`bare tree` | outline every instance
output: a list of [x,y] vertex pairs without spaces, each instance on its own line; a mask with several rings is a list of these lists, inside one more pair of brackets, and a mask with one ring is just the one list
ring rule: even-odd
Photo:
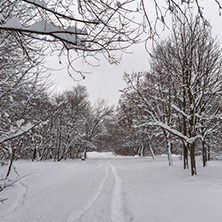
[[[150,72],[144,73],[134,73],[131,75],[125,74],[127,86],[122,92],[125,97],[135,105],[127,105],[130,110],[130,116],[134,112],[133,122],[137,129],[141,129],[141,127],[150,126],[161,128],[165,138],[169,157],[172,149],[172,142],[177,137],[181,139],[184,147],[184,168],[188,168],[188,152],[190,153],[191,175],[197,174],[196,169],[195,156],[198,145],[202,144],[203,156],[203,165],[205,166],[207,158],[206,157],[206,138],[218,131],[221,117],[221,90],[222,58],[219,44],[215,39],[211,37],[211,30],[206,28],[204,24],[200,22],[202,17],[192,18],[191,14],[189,24],[183,17],[179,20],[175,19],[172,36],[171,34],[167,40],[158,43],[151,54]],[[139,107],[142,111],[137,111]]]
[[[173,127],[167,131],[178,136],[184,141],[184,168],[187,164],[188,149],[190,151],[191,165],[191,173],[192,175],[196,174],[195,154],[197,141],[201,140],[204,147],[206,134],[211,132],[209,123],[213,121],[217,121],[217,116],[220,116],[219,111],[220,106],[218,101],[221,95],[221,78],[222,68],[220,47],[217,41],[211,37],[211,31],[205,27],[200,22],[201,17],[192,18],[192,15],[189,23],[175,21],[173,29],[173,34],[168,40],[157,45],[152,54],[152,59],[151,70],[163,79],[160,83],[165,85],[171,92],[171,101],[164,100],[164,103],[169,104],[173,113],[177,113],[179,122],[177,129],[182,135],[172,129],[176,127]],[[204,167],[206,161],[205,148],[203,148],[204,164]],[[161,126],[166,129],[170,126],[168,125]],[[168,81],[167,84],[163,82],[164,79]]]
[[[17,35],[18,39],[22,45],[25,51],[29,46],[24,38],[39,40],[41,42],[47,42],[50,46],[52,51],[58,50],[60,55],[67,55],[70,68],[76,69],[71,64],[78,58],[83,58],[85,63],[91,63],[93,58],[97,61],[96,53],[100,52],[108,59],[110,63],[118,63],[119,59],[111,51],[124,50],[133,44],[139,41],[139,37],[142,32],[140,23],[134,21],[135,13],[140,14],[135,11],[136,5],[133,0],[119,1],[105,1],[99,0],[93,1],[83,0],[75,1],[71,0],[63,1],[55,1],[11,0],[13,1],[4,0],[1,4],[0,8],[8,10],[8,16],[1,16],[1,21],[0,30],[5,32],[9,35]],[[27,9],[31,9],[30,14],[24,13]],[[72,57],[72,51],[76,53]]]
[[92,150],[93,149],[97,149],[96,144],[98,139],[99,139],[107,133],[106,127],[106,123],[110,121],[114,111],[114,106],[109,106],[106,101],[102,99],[98,99],[96,103],[92,106],[89,107],[88,113],[86,113],[86,119],[84,127],[84,137],[86,142],[84,146],[84,155],[85,159],[86,157],[87,148]]
[[[127,86],[122,92],[122,97],[130,101],[130,106],[126,107],[126,111],[129,107],[129,115],[133,115],[132,120],[132,128],[134,128],[136,138],[140,141],[136,144],[142,143],[142,147],[146,146],[150,149],[152,157],[154,157],[151,145],[151,139],[154,134],[161,136],[165,143],[166,150],[168,155],[169,165],[173,164],[171,156],[172,144],[171,140],[171,135],[166,129],[159,127],[152,126],[151,122],[161,122],[169,126],[172,122],[171,111],[168,100],[170,99],[169,92],[167,89],[158,84],[159,77],[149,73],[134,73],[131,75],[125,73],[124,77],[127,84]],[[165,99],[167,102],[163,103],[162,101]],[[140,136],[143,135],[143,137]]]
[[[46,159],[50,158],[48,154],[51,152],[51,157],[58,161],[68,158],[75,158],[80,151],[80,146],[84,143],[83,132],[83,126],[85,122],[85,116],[87,112],[89,104],[88,95],[85,86],[78,85],[71,90],[67,90],[63,94],[54,96],[53,104],[57,106],[56,104],[63,102],[63,104],[58,111],[49,121],[48,125],[50,130],[47,130],[46,134],[42,136],[44,143],[50,151],[50,152],[46,150],[41,154],[46,155],[45,158]],[[47,146],[49,140],[52,145],[51,146]],[[43,146],[39,149],[44,150],[44,146]]]
[[[198,14],[202,21],[205,26],[209,26],[211,25],[204,13],[204,11],[203,2],[199,0],[168,0],[164,1],[160,0],[147,1],[141,0],[140,5],[142,9],[144,18],[143,20],[145,29],[144,29],[148,36],[147,40],[152,39],[153,39],[160,34],[160,29],[157,28],[161,25],[163,31],[165,28],[170,29],[171,27],[171,15],[172,15],[179,20],[180,20],[182,16],[186,23],[189,23],[189,19],[190,17],[188,13],[187,15],[187,11],[191,11],[195,14]],[[208,1],[217,6],[219,11],[218,16],[221,16],[222,8],[221,3],[217,0],[209,0],[211,1]]]
[[[196,10],[199,14],[204,24],[209,27],[209,23],[205,17],[199,0],[192,1],[188,0],[169,0],[165,1],[155,0],[149,2],[142,0],[108,1],[98,0],[94,1],[88,0],[77,0],[79,1],[69,0],[64,1],[56,0],[41,1],[33,0],[2,0],[0,4],[0,31],[7,36],[6,40],[11,36],[16,36],[18,42],[22,47],[26,54],[30,48],[35,51],[37,51],[35,46],[29,44],[30,39],[35,39],[41,42],[49,43],[50,52],[58,51],[60,56],[65,55],[68,57],[69,67],[77,71],[74,62],[79,58],[83,59],[85,63],[91,64],[98,60],[97,54],[102,53],[108,59],[110,63],[118,63],[120,58],[115,55],[117,50],[123,51],[133,44],[140,42],[140,37],[143,32],[147,33],[142,39],[153,39],[160,34],[157,27],[159,23],[164,28],[169,28],[168,19],[172,14],[179,19],[179,15],[183,15],[188,23],[190,17],[186,13],[187,10]],[[214,3],[221,9],[220,1],[214,0],[210,0]],[[81,76],[85,79],[85,74]]]

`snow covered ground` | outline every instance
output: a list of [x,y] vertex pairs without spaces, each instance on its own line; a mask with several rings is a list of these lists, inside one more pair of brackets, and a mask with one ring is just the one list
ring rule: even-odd
[[[222,161],[209,162],[208,166],[205,169],[201,167],[201,161],[197,161],[198,168],[198,176],[191,177],[189,170],[182,170],[182,162],[178,157],[174,157],[174,166],[169,168],[166,157],[159,157],[154,161],[150,158],[129,157],[125,158],[121,157],[116,157],[109,153],[89,153],[86,161],[79,160],[58,162],[41,162],[19,161],[15,162],[16,169],[21,176],[28,175],[12,186],[0,193],[0,198],[9,198],[2,205],[0,202],[0,222],[76,222],[146,222],[222,222],[222,178],[221,174],[222,170]],[[0,176],[6,170],[0,167]]]

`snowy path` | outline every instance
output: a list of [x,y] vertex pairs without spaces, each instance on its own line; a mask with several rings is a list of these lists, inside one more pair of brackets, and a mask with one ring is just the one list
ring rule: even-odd
[[77,221],[88,222],[86,221],[95,222],[101,221],[108,222],[127,222],[124,210],[123,199],[123,191],[122,182],[118,175],[117,170],[114,166],[109,163],[111,162],[107,160],[103,163],[105,171],[105,175],[101,182],[100,186],[99,186],[97,191],[93,195],[86,205],[79,210],[78,211],[74,210],[68,217],[68,222],[73,222]]
[[0,194],[0,198],[9,198],[4,204],[0,204],[0,221],[3,222],[148,222],[195,222],[221,222],[222,214],[221,210],[222,202],[222,180],[221,176],[222,162],[213,162],[205,169],[201,168],[201,162],[197,162],[198,166],[198,177],[191,177],[189,171],[182,171],[182,162],[178,158],[174,160],[174,167],[168,167],[166,158],[158,159],[154,161],[148,158],[124,158],[105,155],[101,154],[88,159],[84,162],[79,160],[59,162],[38,162],[20,161],[16,162],[17,171],[22,175],[31,174],[10,187]]
[[105,169],[105,173],[104,177],[101,182],[101,183],[95,193],[90,197],[88,201],[84,206],[77,210],[75,209],[72,211],[68,217],[68,222],[81,221],[86,221],[90,219],[92,221],[98,221],[99,218],[103,218],[107,216],[109,209],[109,207],[106,202],[108,202],[110,198],[110,189],[109,185],[110,181],[109,170],[107,163],[103,163],[103,168]]
[[113,188],[111,203],[111,212],[110,214],[112,222],[124,222],[124,212],[123,203],[122,184],[121,180],[118,176],[115,167],[111,166],[112,171],[115,181]]
[[[104,222],[125,222],[129,221],[129,217],[125,214],[125,210],[123,192],[123,184],[118,174],[118,170],[107,157],[103,155],[99,158],[95,159],[90,159],[84,162],[79,161],[58,163],[48,162],[44,163],[33,163],[33,174],[26,178],[24,182],[18,182],[15,186],[17,195],[16,199],[11,206],[2,206],[6,208],[0,211],[1,222],[11,221],[16,222],[30,222],[35,221],[42,222],[46,221],[49,222],[53,221],[66,222]],[[21,162],[19,165],[24,170],[26,163]],[[5,195],[7,196],[7,191]]]

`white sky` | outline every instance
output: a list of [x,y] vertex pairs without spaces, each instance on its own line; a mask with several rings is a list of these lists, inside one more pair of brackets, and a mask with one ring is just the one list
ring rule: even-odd
[[[121,62],[118,66],[114,65],[110,65],[106,60],[101,60],[101,64],[99,67],[95,68],[87,66],[84,70],[91,71],[91,74],[86,76],[85,80],[79,82],[73,81],[67,72],[66,68],[62,70],[52,72],[52,79],[57,82],[57,92],[62,92],[67,89],[70,89],[78,84],[85,85],[89,94],[91,103],[93,102],[98,98],[102,98],[107,100],[111,104],[117,103],[119,98],[120,94],[119,90],[124,88],[125,84],[122,78],[125,71],[130,73],[134,71],[144,71],[148,69],[148,55],[145,49],[143,44],[139,44],[141,45],[136,45],[128,50],[134,53],[130,54],[124,54]],[[205,17],[208,19],[213,27],[212,32],[213,32],[213,36],[218,35],[218,39],[222,44],[222,16],[219,16],[218,8],[214,0],[200,0],[201,4],[204,5],[204,9],[203,9]],[[59,60],[56,58],[52,58],[51,63],[51,67],[56,67],[57,69],[60,67],[64,67],[64,64],[59,66]],[[78,75],[79,74],[75,74],[78,79],[80,79]]]
[[[67,89],[70,89],[78,84],[85,85],[89,94],[91,102],[94,102],[98,98],[102,98],[106,100],[111,104],[117,103],[120,95],[120,91],[119,93],[118,90],[123,89],[125,85],[123,79],[123,75],[125,71],[130,73],[134,71],[143,71],[147,70],[148,64],[148,56],[143,45],[137,45],[128,51],[134,52],[131,54],[124,54],[120,64],[118,65],[111,65],[104,59],[101,60],[101,66],[94,68],[87,65],[84,70],[91,71],[91,74],[87,75],[85,79],[80,81],[74,81],[68,74],[66,68],[60,71],[55,71],[52,73],[52,77],[57,83],[58,81],[57,90],[59,93]],[[57,58],[53,58],[53,66],[59,67],[59,61]],[[81,76],[78,74],[73,74],[77,79],[81,79]]]

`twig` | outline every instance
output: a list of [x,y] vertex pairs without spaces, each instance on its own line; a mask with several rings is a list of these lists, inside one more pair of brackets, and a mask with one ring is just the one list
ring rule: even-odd
[[0,199],[0,201],[3,205],[4,204],[4,200],[5,201],[9,198],[3,198],[5,199]]

